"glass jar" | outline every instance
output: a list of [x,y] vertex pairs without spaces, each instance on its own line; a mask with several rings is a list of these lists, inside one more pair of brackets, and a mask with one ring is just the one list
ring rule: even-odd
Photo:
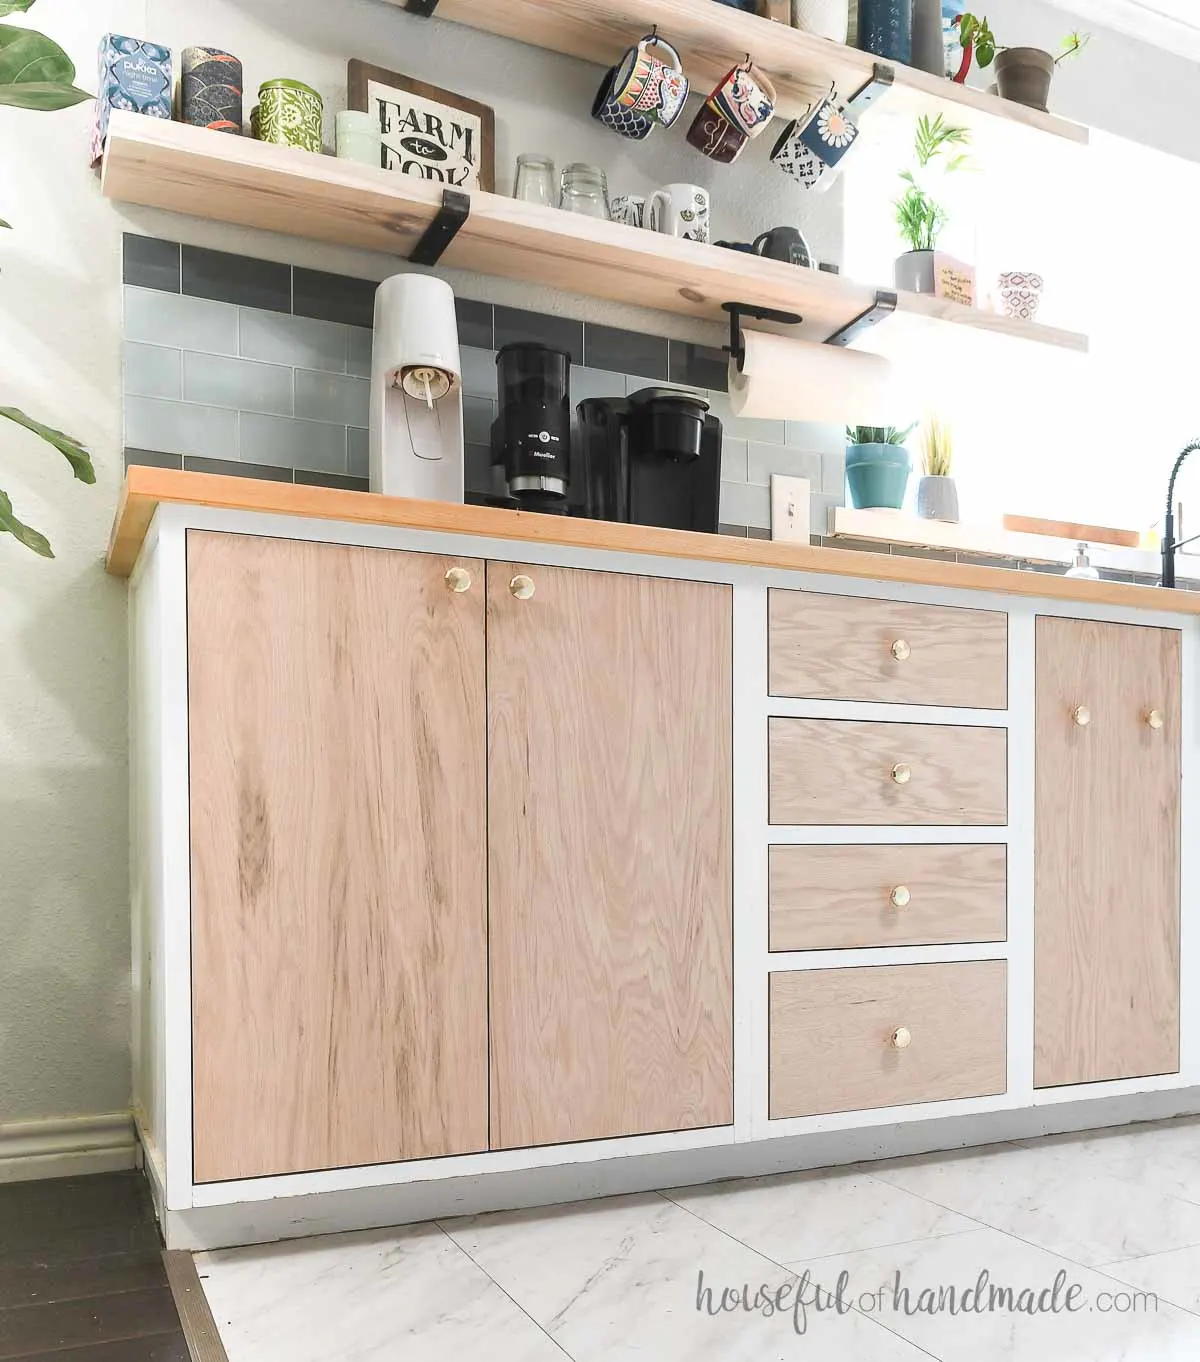
[[612,220],[605,172],[599,167],[582,163],[574,163],[565,168],[562,175],[559,207],[565,211],[600,219]]

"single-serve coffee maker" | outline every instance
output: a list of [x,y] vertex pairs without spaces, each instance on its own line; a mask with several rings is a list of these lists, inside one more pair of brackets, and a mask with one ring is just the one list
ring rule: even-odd
[[650,387],[625,398],[583,400],[579,406],[584,515],[590,518],[715,533],[718,529],[722,440],[721,422],[710,414],[706,397],[681,389]]
[[501,467],[508,495],[521,509],[552,514],[567,514],[571,456],[570,354],[535,343],[517,342],[505,346],[496,354],[499,408],[491,433],[492,465]]

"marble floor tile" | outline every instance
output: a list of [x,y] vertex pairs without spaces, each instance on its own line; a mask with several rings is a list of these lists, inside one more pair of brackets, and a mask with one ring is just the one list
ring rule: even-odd
[[1170,1252],[1141,1257],[1106,1265],[1102,1270],[1104,1274],[1138,1289],[1154,1292],[1161,1299],[1200,1315],[1200,1248],[1192,1247]]
[[775,1262],[790,1262],[978,1228],[977,1222],[855,1169],[780,1175],[667,1191],[663,1195]]
[[[813,1266],[817,1281],[831,1287],[840,1271],[847,1273],[846,1297],[941,1362],[1194,1362],[1200,1355],[1200,1318],[1165,1303],[1146,1301],[1135,1311],[1126,1288],[1111,1278],[996,1231],[983,1229],[823,1259]],[[987,1275],[982,1311],[962,1310],[963,1291],[976,1286],[985,1270]],[[992,1298],[992,1288],[1013,1290],[1014,1309],[1008,1308],[1004,1294]],[[1057,1313],[1052,1309],[1054,1284],[1061,1273]],[[958,1311],[951,1311],[948,1289],[954,1288]],[[1031,1292],[1024,1303],[1020,1292]]]
[[1200,1206],[1079,1166],[1053,1149],[1038,1147],[994,1146],[984,1150],[923,1156],[876,1165],[872,1176],[1079,1263],[1092,1266],[1200,1244]]
[[1162,1122],[1048,1137],[1041,1140],[1018,1142],[1027,1147],[1036,1147],[1070,1160],[1075,1167],[1105,1174],[1163,1194],[1200,1204],[1200,1121],[1193,1116]]
[[794,1306],[771,1315],[735,1308],[710,1315],[708,1297],[697,1298],[701,1271],[715,1308],[727,1289],[756,1298],[760,1285],[777,1301],[780,1288],[796,1282],[793,1275],[661,1196],[647,1194],[535,1211],[513,1212],[442,1222],[448,1234],[577,1362],[773,1362],[802,1357],[809,1362],[922,1362],[919,1349],[857,1312],[807,1309],[801,1321],[807,1332],[797,1337]]
[[230,1362],[445,1362],[460,1358],[487,1358],[489,1362],[563,1362],[562,1350],[434,1225],[330,1236],[263,1246],[196,1254],[196,1267]]

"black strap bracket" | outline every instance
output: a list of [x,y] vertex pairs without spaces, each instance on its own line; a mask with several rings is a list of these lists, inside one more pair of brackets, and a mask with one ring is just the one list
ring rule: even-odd
[[844,347],[862,333],[896,312],[898,305],[898,295],[895,291],[878,290],[874,303],[866,310],[828,338],[825,343],[833,346]]
[[745,346],[741,323],[744,317],[787,325],[800,325],[804,320],[802,315],[739,303],[726,303],[721,306],[730,315],[730,342],[727,348],[730,355],[736,361],[739,372],[743,369],[745,357]]
[[435,217],[410,254],[409,261],[414,264],[426,266],[436,265],[469,217],[471,205],[470,195],[447,187],[443,193],[443,201]]
[[893,88],[895,81],[895,69],[886,63],[878,62],[874,64],[872,77],[850,97],[846,104],[847,112],[857,118],[883,95]]
[[428,18],[433,16],[440,0],[406,0],[405,8],[407,12],[411,13],[418,17]]

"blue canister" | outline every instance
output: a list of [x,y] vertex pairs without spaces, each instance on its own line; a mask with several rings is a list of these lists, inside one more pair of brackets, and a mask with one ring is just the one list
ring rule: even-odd
[[911,65],[913,41],[913,0],[859,0],[858,47],[882,58]]

